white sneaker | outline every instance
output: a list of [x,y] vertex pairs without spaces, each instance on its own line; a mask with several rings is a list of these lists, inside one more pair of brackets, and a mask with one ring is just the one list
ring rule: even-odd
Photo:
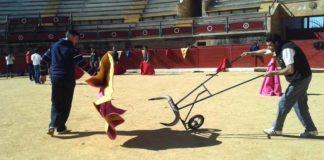
[[300,134],[300,138],[301,137],[305,138],[314,137],[318,135],[318,131],[316,130],[314,131],[305,131],[305,132]]
[[276,131],[272,128],[268,128],[270,129],[264,129],[263,132],[268,135],[273,136],[278,136],[282,135],[282,131]]

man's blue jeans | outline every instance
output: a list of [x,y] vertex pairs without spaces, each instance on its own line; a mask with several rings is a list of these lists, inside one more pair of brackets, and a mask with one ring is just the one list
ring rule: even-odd
[[35,83],[40,83],[40,80],[39,82],[40,78],[40,65],[34,65],[34,77]]
[[305,131],[313,131],[317,130],[317,129],[314,124],[310,114],[309,112],[309,108],[307,103],[308,99],[307,91],[312,78],[311,76],[308,77],[302,80],[290,83],[284,94],[281,97],[279,102],[279,106],[276,120],[273,125],[275,131],[282,131],[285,120],[287,115],[290,111],[293,106],[295,108],[294,109],[299,119],[303,125],[306,129]]

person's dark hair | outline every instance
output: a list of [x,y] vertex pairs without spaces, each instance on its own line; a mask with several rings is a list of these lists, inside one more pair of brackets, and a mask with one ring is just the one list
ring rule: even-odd
[[275,43],[279,43],[282,42],[282,39],[280,35],[276,34],[269,34],[266,39],[266,42],[271,42],[275,44]]
[[80,36],[80,33],[75,30],[68,30],[66,33],[66,37],[69,37],[70,35],[75,36]]
[[144,49],[148,49],[148,46],[146,45],[143,46]]
[[39,51],[38,47],[37,49],[36,47],[34,50],[35,53]]
[[93,47],[91,47],[90,50],[91,52],[96,54],[96,49]]

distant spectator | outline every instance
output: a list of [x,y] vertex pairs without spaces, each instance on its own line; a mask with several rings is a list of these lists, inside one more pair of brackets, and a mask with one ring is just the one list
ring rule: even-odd
[[114,45],[112,48],[112,52],[110,52],[111,55],[113,59],[114,63],[114,74],[117,75],[121,75],[125,74],[126,70],[119,62],[120,62],[120,57],[121,51],[117,51],[117,49]]
[[143,46],[142,55],[143,53],[143,61],[140,65],[141,75],[155,75],[155,71],[153,66],[150,62],[150,54],[147,46]]
[[100,59],[96,52],[94,48],[91,48],[91,49],[90,64],[91,68],[96,68],[96,71],[98,69],[99,65]]
[[128,45],[125,49],[125,54],[126,58],[130,58],[132,54],[131,50],[129,46]]
[[33,64],[31,58],[32,53],[31,55],[31,50],[29,47],[28,49],[25,56],[25,60],[28,67],[29,77],[30,81],[33,81],[34,79],[34,71]]
[[[43,71],[44,74],[48,74],[50,79],[51,79],[51,73],[50,68],[51,62],[49,62],[46,64],[44,64],[42,65],[43,60],[44,62],[43,57],[40,65],[40,75]],[[50,48],[46,51],[46,52],[42,54],[42,56],[47,55],[49,55],[51,51]]]
[[9,77],[13,78],[12,74],[12,70],[14,63],[15,58],[12,54],[8,54],[5,58],[7,67],[7,75],[6,73],[7,80]]
[[34,71],[34,79],[36,84],[40,84],[40,64],[42,60],[42,58],[38,52],[38,49],[35,49],[33,55],[32,53],[31,59],[33,63]]
[[188,49],[197,48],[197,47],[189,43],[188,42],[187,47]]
[[[254,41],[256,42],[253,42],[250,46],[249,51],[252,52],[260,50],[260,48],[258,42]],[[258,61],[259,60],[263,63],[264,63],[264,59],[263,56],[256,55],[254,56],[255,58],[255,64],[257,67]]]
[[143,61],[147,63],[150,61],[150,55],[148,49],[148,47],[147,46],[143,46]]
[[259,46],[257,42],[253,42],[250,46],[249,51],[251,52],[260,50]]
[[113,46],[112,49],[112,56],[115,64],[118,64],[119,62],[119,54],[115,46]]

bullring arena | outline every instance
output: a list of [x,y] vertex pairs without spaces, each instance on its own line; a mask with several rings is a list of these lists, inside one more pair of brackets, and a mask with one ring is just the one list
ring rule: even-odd
[[[202,159],[241,160],[324,160],[324,114],[323,110],[324,98],[324,62],[324,0],[155,0],[64,0],[0,0],[0,160],[22,160],[65,159],[69,160],[106,159],[123,159],[198,160]],[[266,36],[276,34],[296,45],[304,54],[312,70],[312,80],[307,91],[309,110],[318,132],[318,136],[304,137],[299,135],[305,131],[293,108],[288,115],[281,136],[268,136],[263,130],[271,127],[278,111],[279,96],[268,96],[260,95],[266,70],[272,67],[269,63],[273,56],[253,56],[241,57],[242,53],[256,46],[260,49],[267,49]],[[69,131],[59,134],[58,128],[53,128],[55,132],[51,135],[49,125],[52,104],[51,95],[54,85],[51,69],[44,84],[35,83],[35,76],[41,83],[44,77],[39,75],[28,77],[28,54],[39,53],[43,60],[46,52],[56,42],[65,37],[67,42],[72,40],[65,31],[78,31],[79,44],[73,46],[98,73],[92,76],[80,70],[75,70],[76,84],[73,97],[72,108],[66,126]],[[191,108],[180,109],[178,102],[198,86],[197,90],[180,104],[189,104],[195,101],[196,95],[201,93],[198,99],[208,96]],[[98,88],[92,87],[88,79],[100,76],[107,84],[100,85],[101,93],[98,97]],[[173,121],[178,112],[181,118],[179,122],[169,126],[161,124]],[[283,93],[289,84],[281,74],[280,80]],[[106,125],[116,130],[117,138],[108,134]],[[94,54],[102,61],[100,66],[91,63]],[[103,97],[108,100],[94,108],[94,102]],[[111,105],[127,111],[123,114],[111,109]],[[171,96],[173,101],[160,100],[162,96]],[[192,118],[195,114],[205,118],[201,121]],[[10,56],[14,56],[13,65],[7,63]],[[113,78],[113,95],[109,98],[112,82]],[[187,112],[191,113],[183,124],[181,120],[187,117]],[[278,61],[273,61],[280,64],[280,57],[276,57]],[[213,76],[207,83],[201,83]],[[42,62],[40,71],[45,68]],[[57,53],[50,50],[51,54]],[[277,81],[272,86],[278,85]],[[108,111],[102,111],[109,107]]]
[[[284,130],[285,136],[268,138],[262,133],[262,129],[270,126],[276,114],[278,97],[263,97],[258,94],[260,87],[261,79],[255,81],[215,97],[196,106],[193,113],[205,115],[205,123],[197,133],[186,131],[181,124],[168,128],[158,123],[163,122],[168,122],[174,118],[171,111],[165,101],[155,102],[146,100],[155,96],[170,95],[177,100],[206,78],[206,73],[183,73],[181,74],[159,74],[153,77],[147,76],[132,75],[116,76],[114,100],[115,105],[127,110],[125,116],[126,122],[118,128],[118,136],[115,141],[108,140],[103,129],[103,121],[91,103],[97,94],[97,90],[84,84],[85,77],[78,81],[76,89],[70,118],[67,125],[72,130],[71,134],[52,138],[45,134],[48,123],[50,100],[50,87],[48,82],[42,86],[37,86],[27,83],[27,78],[16,78],[12,81],[8,81],[1,78],[1,90],[7,92],[1,92],[1,141],[1,159],[62,159],[115,159],[241,159],[299,159],[311,160],[316,159],[323,159],[323,132],[314,139],[299,139],[299,134],[303,130],[293,110],[288,117]],[[319,131],[324,130],[323,107],[323,74],[316,73],[309,90],[309,103],[313,118],[317,125]],[[258,75],[260,73],[231,72],[229,73],[221,73],[219,77],[211,81],[208,86],[212,91],[216,91]]]

